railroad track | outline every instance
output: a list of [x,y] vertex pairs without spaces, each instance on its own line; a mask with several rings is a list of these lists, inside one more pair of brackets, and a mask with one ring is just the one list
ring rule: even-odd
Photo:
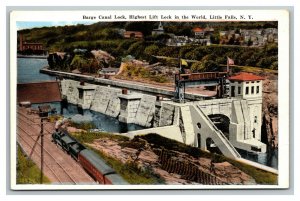
[[[60,178],[51,167],[51,166],[44,162],[45,166],[46,166],[45,168],[49,169],[49,170],[55,178],[59,183],[63,183],[61,179]],[[29,144],[31,143],[29,143],[20,135],[18,135],[18,138],[22,140],[22,141],[18,143],[23,145],[21,146],[25,146],[24,148],[26,147],[30,149],[34,148]],[[35,150],[33,151],[37,154],[33,156],[35,156],[39,158],[38,160],[40,160],[41,156],[40,157],[40,152],[38,152]]]
[[[58,181],[60,183],[65,183],[67,182],[73,184],[77,184],[76,180],[69,174],[65,167],[62,166],[48,150],[44,148],[46,155],[44,156],[46,160],[43,161],[49,161],[44,163],[50,171],[55,177]],[[30,135],[29,131],[30,129],[26,130],[22,128],[30,126],[29,128],[32,128],[32,125],[29,124],[28,121],[32,121],[26,117],[26,116],[21,115],[24,117],[22,118],[18,118],[18,137],[32,150],[36,141],[36,139],[32,136],[38,137],[38,135]],[[41,158],[40,151],[36,150],[41,148],[41,144],[38,142],[36,143],[40,146],[36,146],[34,150],[33,150],[38,158]],[[50,135],[52,133],[48,131],[47,131]],[[24,126],[24,124],[27,124],[27,126]],[[36,126],[34,126],[35,128],[36,130]]]

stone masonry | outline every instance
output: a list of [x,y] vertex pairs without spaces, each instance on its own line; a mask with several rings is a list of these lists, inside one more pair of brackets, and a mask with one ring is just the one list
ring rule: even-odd
[[77,81],[65,79],[61,81],[61,89],[63,97],[70,103],[77,105],[85,109],[89,109],[112,117],[117,118],[122,122],[128,123],[132,123],[147,127],[151,127],[155,110],[156,97],[154,96],[138,93],[122,94],[122,89],[106,86],[102,86],[84,83],[86,84],[82,85]]

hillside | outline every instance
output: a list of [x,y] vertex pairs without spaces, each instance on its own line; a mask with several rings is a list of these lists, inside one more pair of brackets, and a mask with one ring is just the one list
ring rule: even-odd
[[[243,47],[234,45],[228,46],[216,45],[210,46],[192,45],[176,46],[178,47],[166,46],[166,41],[170,36],[167,34],[172,34],[177,36],[192,36],[192,27],[211,27],[215,29],[214,33],[211,37],[212,41],[219,39],[219,31],[224,30],[252,29],[257,28],[270,28],[277,27],[277,22],[214,22],[199,22],[195,23],[187,22],[164,22],[164,29],[166,34],[155,36],[151,36],[151,31],[158,27],[158,22],[99,22],[91,25],[85,25],[50,27],[28,29],[17,31],[22,34],[26,42],[41,42],[49,52],[71,52],[77,48],[82,48],[90,50],[99,49],[106,51],[110,54],[115,57],[117,62],[114,66],[119,67],[121,59],[128,55],[132,55],[137,59],[150,61],[150,63],[154,63],[158,60],[152,55],[196,60],[207,64],[201,69],[194,69],[197,71],[211,71],[220,64],[226,64],[227,57],[233,58],[236,65],[245,66],[255,66],[277,70],[278,62],[278,49],[277,44],[271,43],[264,47]],[[124,30],[138,31],[142,32],[144,36],[143,40],[133,39],[124,39],[123,34]],[[163,62],[168,66],[173,65],[177,66],[179,62],[168,60]],[[191,62],[188,67],[192,67]]]

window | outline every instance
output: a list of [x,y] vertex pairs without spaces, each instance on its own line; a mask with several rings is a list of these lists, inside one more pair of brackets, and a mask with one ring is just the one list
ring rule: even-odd
[[254,83],[254,81],[251,81],[251,83]]
[[252,86],[251,89],[251,94],[254,94],[254,86]]
[[246,82],[246,84],[249,84],[249,82]]
[[259,83],[261,81],[256,81],[256,83]]
[[199,121],[197,124],[197,126],[200,130],[201,129],[201,125]]
[[234,97],[235,95],[235,86],[231,86],[231,97]]
[[256,89],[256,94],[259,94],[259,86],[257,86]]
[[79,89],[79,99],[83,99],[83,90],[81,89]]
[[245,94],[248,95],[249,93],[249,87],[246,87],[246,89]]
[[238,87],[238,93],[240,96],[241,92],[241,87]]

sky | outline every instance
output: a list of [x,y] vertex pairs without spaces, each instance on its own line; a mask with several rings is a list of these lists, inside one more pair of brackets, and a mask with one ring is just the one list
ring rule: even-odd
[[58,26],[70,25],[83,24],[87,25],[90,24],[94,23],[96,22],[86,21],[42,21],[44,22],[38,21],[18,21],[16,25],[17,25],[17,30],[28,29],[40,27],[42,27],[47,26],[45,27]]

